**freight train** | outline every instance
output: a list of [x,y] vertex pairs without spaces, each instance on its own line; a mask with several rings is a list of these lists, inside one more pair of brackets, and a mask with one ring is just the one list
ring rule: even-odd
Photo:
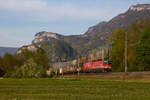
[[56,75],[61,75],[68,74],[83,73],[91,73],[106,72],[110,72],[112,68],[112,66],[111,61],[108,61],[104,60],[106,61],[99,60],[101,61],[92,61],[84,63],[78,63],[77,60],[73,60],[73,61],[66,62],[62,62],[54,63],[50,69],[47,73],[49,74],[47,75],[53,75],[51,74]]
[[72,61],[60,62],[53,63],[50,68],[51,69],[47,71],[48,76],[49,75],[53,74],[58,75],[68,74],[81,73],[88,73],[93,72],[91,73],[106,72],[110,72],[112,68],[112,63],[113,62],[109,61],[109,58],[107,54],[109,54],[108,51],[110,50],[106,49],[102,49],[99,54],[95,54],[86,56],[87,57],[82,57]]
[[81,67],[83,72],[110,72],[112,68],[112,64],[111,61],[91,61],[93,62],[88,62],[82,65],[82,67]]

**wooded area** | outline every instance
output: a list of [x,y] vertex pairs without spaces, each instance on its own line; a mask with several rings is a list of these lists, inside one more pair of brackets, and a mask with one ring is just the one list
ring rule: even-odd
[[112,67],[113,71],[125,71],[125,38],[125,34],[127,34],[127,59],[128,71],[146,71],[150,70],[150,59],[149,61],[150,56],[149,51],[150,53],[150,20],[146,20],[146,21],[141,20],[138,22],[133,24],[127,29],[123,29],[123,28],[115,30],[111,35],[109,38],[109,39],[112,44],[111,53],[111,57],[113,66]]

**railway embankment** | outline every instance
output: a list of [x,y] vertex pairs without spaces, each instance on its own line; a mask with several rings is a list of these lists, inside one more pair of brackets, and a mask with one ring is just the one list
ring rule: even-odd
[[80,73],[79,75],[77,74],[71,75],[73,74],[68,75],[70,74],[66,75],[61,76],[63,75],[61,75],[57,77],[72,78],[76,77],[85,78],[85,77],[92,78],[112,78],[127,79],[141,79],[150,80],[150,71],[145,71],[143,72],[125,72],[127,73],[123,72],[113,72],[99,73]]

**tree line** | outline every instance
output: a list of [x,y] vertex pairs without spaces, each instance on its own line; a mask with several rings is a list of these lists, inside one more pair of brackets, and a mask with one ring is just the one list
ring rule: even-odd
[[39,48],[35,51],[37,52],[33,52],[26,50],[28,49],[21,50],[23,51],[19,54],[11,55],[13,54],[6,54],[2,57],[0,57],[0,76],[2,76],[7,78],[11,77],[9,78],[36,78],[45,77],[46,75],[46,71],[49,67],[49,62],[46,54],[44,50],[40,48]]
[[111,34],[109,38],[109,40],[112,45],[111,51],[112,67],[113,71],[125,71],[125,66],[124,68],[125,60],[125,35],[127,35],[127,59],[128,71],[149,71],[150,69],[150,21],[149,19],[147,20],[141,20],[133,24],[127,29],[123,28],[117,29],[113,32]]

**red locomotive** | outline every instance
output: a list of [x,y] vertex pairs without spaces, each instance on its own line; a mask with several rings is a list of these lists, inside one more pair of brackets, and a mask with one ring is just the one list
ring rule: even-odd
[[68,62],[60,62],[53,64],[52,69],[51,67],[51,72],[55,72],[55,74],[60,75],[67,74],[71,74],[79,72],[83,73],[87,73],[94,72],[92,73],[101,72],[110,72],[112,68],[112,65],[110,61],[104,61],[100,60],[102,61],[92,61],[81,64],[82,63],[78,64],[72,62],[74,61]]
[[109,52],[108,54],[109,50],[107,49],[102,49],[100,53],[101,54],[92,54],[85,57],[81,57],[72,61],[62,62],[57,62],[52,64],[49,72],[53,72],[58,75],[69,74],[80,73],[78,72],[85,73],[90,72],[94,73],[99,72],[110,72],[112,69],[112,63],[113,62],[109,61]]
[[112,67],[111,61],[91,61],[93,62],[88,62],[84,64],[83,63],[82,70],[84,72],[107,72],[111,71]]

